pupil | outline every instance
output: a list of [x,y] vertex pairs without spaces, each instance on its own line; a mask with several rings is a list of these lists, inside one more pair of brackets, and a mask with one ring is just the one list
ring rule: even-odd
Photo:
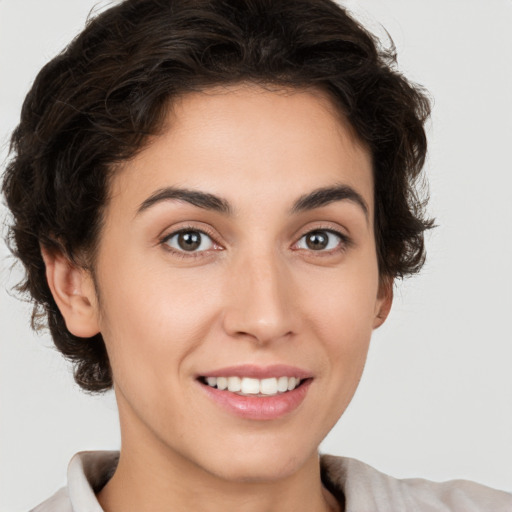
[[184,232],[179,234],[178,241],[180,248],[186,251],[192,251],[196,249],[200,246],[201,241],[201,237],[200,233],[191,231],[192,232]]
[[328,237],[325,233],[319,232],[314,232],[309,234],[306,239],[306,243],[309,249],[316,250],[324,249],[328,244]]

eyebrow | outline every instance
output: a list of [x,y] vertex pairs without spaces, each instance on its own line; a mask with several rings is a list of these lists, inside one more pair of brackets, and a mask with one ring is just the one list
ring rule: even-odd
[[[227,215],[232,215],[233,210],[228,201],[213,194],[195,190],[185,189],[174,187],[167,187],[158,190],[145,200],[139,207],[137,211],[137,215],[157,204],[164,201],[177,200],[186,202],[203,209],[212,210]],[[295,214],[325,206],[333,202],[345,200],[349,200],[360,206],[368,220],[368,207],[363,197],[349,185],[338,185],[320,188],[302,196],[295,202],[290,210],[291,214]]]
[[216,211],[223,214],[232,215],[232,209],[227,201],[215,195],[209,193],[193,190],[171,187],[166,187],[155,192],[140,205],[137,211],[137,215],[141,213],[154,205],[163,201],[176,200],[187,202],[200,208]]
[[317,189],[300,197],[294,204],[291,210],[291,213],[297,213],[321,207],[337,201],[348,200],[358,205],[363,211],[367,220],[369,215],[369,209],[367,203],[359,193],[353,188],[347,185],[338,185]]

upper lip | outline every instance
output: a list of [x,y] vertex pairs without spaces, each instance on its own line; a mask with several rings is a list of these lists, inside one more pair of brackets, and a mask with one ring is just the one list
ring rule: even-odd
[[259,366],[252,364],[243,365],[231,366],[208,371],[197,376],[200,377],[247,377],[261,379],[276,377],[295,377],[302,380],[313,377],[311,372],[297,367],[284,364],[277,364],[266,366]]

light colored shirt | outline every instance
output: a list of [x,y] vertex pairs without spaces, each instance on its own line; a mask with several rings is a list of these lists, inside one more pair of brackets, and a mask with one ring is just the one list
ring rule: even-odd
[[[346,512],[512,512],[512,494],[467,481],[458,480],[442,483],[437,483],[422,479],[398,479],[388,476],[357,460],[348,458],[323,455],[321,461],[323,483],[339,501]],[[31,512],[103,512],[95,495],[113,475],[119,459],[119,452],[98,451],[100,452],[81,452],[73,457],[68,468],[68,485],[36,508]]]

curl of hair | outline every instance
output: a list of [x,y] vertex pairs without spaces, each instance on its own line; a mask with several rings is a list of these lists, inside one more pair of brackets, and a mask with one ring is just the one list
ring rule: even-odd
[[2,189],[13,219],[9,234],[10,248],[23,264],[27,275],[18,288],[34,301],[33,326],[45,317],[58,350],[75,363],[75,380],[88,391],[102,391],[112,386],[110,365],[101,333],[90,339],[81,339],[69,333],[48,286],[40,247],[61,251],[74,262],[84,264],[82,255],[88,255],[89,268],[93,268],[95,246],[101,229],[102,210],[107,202],[109,180],[118,162],[131,158],[142,149],[149,136],[161,131],[168,105],[179,95],[217,85],[245,82],[289,88],[317,88],[327,91],[373,156],[375,185],[375,230],[380,276],[393,279],[419,271],[425,259],[423,232],[433,224],[424,217],[424,203],[416,191],[426,153],[425,121],[430,111],[429,100],[421,88],[410,83],[396,71],[395,48],[386,49],[339,6],[329,0],[126,0],[90,20],[84,30],[68,47],[41,70],[25,100],[20,122],[11,139],[11,158],[7,166]]

